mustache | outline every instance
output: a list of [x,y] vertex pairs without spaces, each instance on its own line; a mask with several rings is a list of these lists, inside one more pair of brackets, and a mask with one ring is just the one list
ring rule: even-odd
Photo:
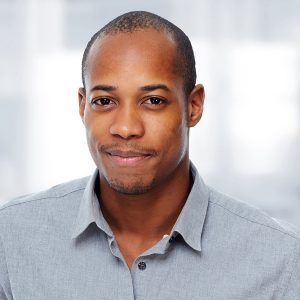
[[139,153],[145,155],[158,156],[160,152],[154,149],[142,146],[133,143],[129,143],[123,144],[115,143],[113,144],[108,144],[100,145],[97,147],[98,151],[104,153],[108,153],[120,151],[121,152],[130,152]]

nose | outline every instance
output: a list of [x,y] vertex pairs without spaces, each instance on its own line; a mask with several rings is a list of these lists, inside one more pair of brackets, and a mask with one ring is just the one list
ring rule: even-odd
[[110,134],[120,137],[123,139],[127,139],[136,138],[142,137],[144,134],[144,126],[141,114],[138,112],[138,108],[134,108],[127,106],[125,106],[127,107],[119,108],[117,113],[115,115],[112,123],[110,127]]

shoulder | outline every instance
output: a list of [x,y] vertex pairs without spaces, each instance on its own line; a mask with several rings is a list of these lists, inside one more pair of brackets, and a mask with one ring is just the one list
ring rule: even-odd
[[89,179],[89,177],[85,177],[83,178],[77,179],[54,186],[46,190],[35,193],[22,196],[18,197],[7,202],[0,206],[0,220],[6,216],[12,216],[18,217],[18,211],[20,215],[21,214],[27,211],[33,212],[34,208],[38,208],[43,209],[47,208],[48,210],[54,207],[54,204],[61,203],[61,204],[65,201],[76,199],[81,197]]
[[294,226],[282,221],[278,221],[262,211],[243,202],[221,193],[208,186],[208,208],[205,223],[205,231],[203,235],[207,253],[213,253],[214,257],[220,257],[220,263],[227,262],[236,262],[237,270],[246,270],[247,276],[255,281],[257,280],[266,279],[274,286],[274,292],[281,300],[284,295],[288,295],[288,299],[296,299],[300,291],[299,277],[300,273],[300,230]]
[[300,246],[300,229],[295,226],[283,221],[273,218],[259,209],[252,206],[234,198],[219,192],[212,188],[208,186],[209,192],[209,200],[210,208],[213,214],[217,214],[225,219],[233,221],[236,226],[241,225],[242,228],[248,228],[249,231],[252,228],[257,228],[256,232],[260,231],[262,234],[265,233],[269,236],[276,236],[276,237],[284,235],[289,239],[294,240],[294,242]]

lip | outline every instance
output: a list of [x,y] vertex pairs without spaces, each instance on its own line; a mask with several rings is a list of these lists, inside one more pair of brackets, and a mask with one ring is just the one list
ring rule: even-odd
[[130,151],[112,150],[107,152],[109,158],[115,163],[122,166],[134,166],[139,164],[150,158],[152,155],[148,153],[142,152]]

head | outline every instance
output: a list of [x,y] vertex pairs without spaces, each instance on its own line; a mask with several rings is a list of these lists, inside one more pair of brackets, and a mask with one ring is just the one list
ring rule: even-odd
[[82,83],[85,88],[85,79],[87,71],[87,63],[90,50],[96,41],[107,35],[112,35],[120,33],[131,33],[142,30],[149,29],[153,29],[159,32],[164,33],[170,38],[172,39],[175,44],[176,50],[176,57],[174,63],[174,72],[178,72],[183,77],[183,86],[186,97],[195,86],[196,80],[195,60],[192,46],[190,40],[182,30],[167,20],[155,14],[143,11],[135,11],[127,13],[116,18],[110,22],[94,34],[86,46],[83,56],[82,63]]
[[194,55],[191,44],[187,36],[176,26],[163,18],[147,12],[130,12],[113,20],[96,33],[89,42],[85,50],[82,63],[82,71],[83,87],[79,89],[79,111],[86,129],[88,143],[91,154],[99,170],[101,180],[119,193],[132,194],[141,194],[153,189],[179,175],[181,170],[188,167],[189,158],[188,153],[189,128],[195,126],[201,117],[203,108],[204,92],[202,85],[195,85],[196,76]]

